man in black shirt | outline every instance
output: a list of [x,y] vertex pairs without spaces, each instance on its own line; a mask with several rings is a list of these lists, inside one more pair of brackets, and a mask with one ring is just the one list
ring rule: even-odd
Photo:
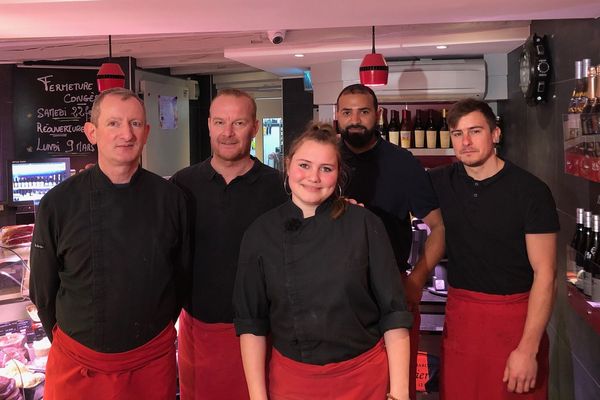
[[[398,266],[403,273],[407,302],[414,315],[413,325],[411,335],[410,396],[415,399],[416,385],[416,362],[418,347],[420,318],[418,310],[423,287],[430,273],[444,253],[444,226],[436,197],[427,174],[419,163],[408,151],[381,139],[379,133],[375,128],[378,104],[375,94],[369,87],[358,84],[344,88],[337,99],[337,115],[338,127],[342,137],[342,152],[345,162],[350,168],[349,182],[343,194],[362,203],[382,219],[393,247]],[[410,213],[424,221],[429,227],[431,232],[425,244],[424,250],[409,276],[404,275],[410,267],[408,261],[412,240]]]
[[232,299],[241,239],[246,229],[257,217],[287,200],[279,172],[266,166],[250,155],[251,142],[257,132],[259,124],[256,118],[256,103],[250,95],[238,90],[226,89],[219,92],[212,102],[208,122],[213,156],[202,163],[185,168],[174,175],[171,180],[186,191],[191,202],[193,225],[193,288],[191,298],[185,305],[180,319],[179,340],[179,362],[181,399],[245,399],[249,398],[241,360],[240,346],[233,324],[233,310]]
[[512,392],[523,393],[519,398],[540,400],[547,399],[548,339],[545,330],[552,308],[555,286],[556,233],[559,229],[556,207],[549,188],[536,177],[494,154],[494,142],[499,139],[500,129],[496,126],[494,113],[486,103],[470,98],[454,104],[447,117],[454,149],[459,162],[430,173],[439,199],[446,228],[449,290],[443,343],[441,396],[447,399],[477,398],[499,400],[516,398]]
[[118,88],[104,91],[96,98],[91,113],[91,122],[85,123],[84,130],[90,142],[98,147],[98,163],[55,187],[44,196],[39,207],[32,241],[30,293],[44,327],[52,343],[46,371],[45,399],[87,398],[92,399],[116,398],[121,399],[173,399],[176,391],[175,338],[174,322],[178,317],[189,280],[186,273],[189,263],[189,235],[184,194],[175,185],[139,167],[139,159],[149,132],[143,103],[132,91]]

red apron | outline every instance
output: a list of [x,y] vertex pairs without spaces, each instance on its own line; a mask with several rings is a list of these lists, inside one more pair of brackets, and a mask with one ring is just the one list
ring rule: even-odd
[[535,389],[525,394],[508,393],[506,382],[502,382],[506,362],[511,352],[517,347],[523,332],[527,311],[529,292],[511,295],[493,295],[459,289],[449,288],[442,347],[442,358],[440,396],[442,400],[484,399],[489,400],[547,400],[548,356],[549,344],[547,334],[543,335],[537,357],[538,369]]
[[173,400],[176,395],[176,376],[175,343],[176,335],[174,327],[171,323],[157,336],[149,342],[135,349],[119,353],[103,353],[92,350],[68,336],[56,325],[53,331],[53,340],[47,363],[44,400],[74,400],[78,399],[95,400],[119,400],[134,399]]
[[239,339],[236,335],[234,325],[223,323],[205,323],[194,318],[183,310],[179,319],[179,336],[178,349],[180,393],[182,400],[198,400],[249,399],[248,391],[243,369]]
[[303,363],[292,360],[284,356],[273,348],[271,360],[269,366],[269,400],[302,400],[313,399],[326,400],[330,399],[341,400],[385,400],[389,385],[388,361],[382,339],[372,349],[352,359],[342,362],[327,364],[322,366]]

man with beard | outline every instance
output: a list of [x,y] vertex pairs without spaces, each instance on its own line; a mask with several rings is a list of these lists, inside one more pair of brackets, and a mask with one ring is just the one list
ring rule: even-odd
[[256,103],[248,93],[233,89],[223,89],[212,101],[208,123],[212,153],[212,157],[201,163],[185,168],[174,175],[171,180],[186,191],[191,204],[193,227],[193,285],[191,299],[185,304],[180,318],[179,341],[179,363],[181,400],[200,399],[204,400],[241,399],[249,398],[241,360],[240,344],[233,325],[233,308],[232,299],[241,239],[246,229],[257,217],[288,200],[279,172],[265,165],[250,155],[251,143],[260,125],[256,118]]
[[[420,315],[418,310],[423,288],[431,271],[444,254],[444,227],[437,199],[428,176],[423,168],[410,152],[381,139],[379,132],[375,129],[378,105],[375,93],[365,85],[355,84],[343,89],[337,100],[337,113],[338,128],[342,138],[341,144],[344,160],[350,168],[350,178],[344,194],[362,203],[382,219],[393,247],[398,266],[402,273],[408,305],[414,316],[413,326],[411,330],[410,399],[416,399],[416,364],[420,323]],[[424,246],[424,250],[411,272],[407,275],[411,267],[408,262],[412,242],[411,213],[425,222],[431,231]]]
[[551,313],[555,290],[556,238],[559,226],[555,203],[547,186],[536,177],[494,154],[494,142],[499,139],[500,129],[496,126],[494,113],[485,102],[468,98],[453,105],[448,115],[452,144],[459,162],[430,172],[438,195],[447,231],[449,289],[443,340],[441,399],[475,399],[498,400],[519,399],[538,400],[547,399],[548,355],[548,339],[545,329]]

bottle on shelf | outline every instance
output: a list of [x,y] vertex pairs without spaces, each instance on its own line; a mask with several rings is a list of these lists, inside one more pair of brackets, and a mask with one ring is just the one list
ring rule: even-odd
[[[595,86],[594,101],[593,101],[590,113],[592,114],[591,118],[592,132],[594,134],[600,134],[600,64],[596,66],[595,82],[594,85]],[[596,146],[598,149],[598,141]]]
[[400,145],[400,131],[399,112],[396,110],[391,110],[391,117],[390,122],[388,126],[388,133],[390,142],[398,146]]
[[504,138],[504,133],[502,119],[500,115],[496,115],[495,119],[496,127],[500,128],[500,133],[498,139],[498,140],[495,144],[496,149],[498,149],[502,146]]
[[591,59],[587,58],[582,60],[582,77],[583,85],[581,95],[578,99],[577,113],[582,113],[584,107],[587,102],[588,94],[588,83],[589,69],[591,65]]
[[433,115],[433,111],[431,108],[428,112],[428,120],[426,129],[425,133],[426,137],[426,148],[431,149],[437,148],[437,128],[434,121]]
[[411,124],[411,115],[410,110],[404,109],[402,111],[402,120],[400,128],[401,143],[401,147],[407,149],[411,147],[411,139],[412,135]]
[[417,109],[416,112],[415,123],[413,128],[414,146],[416,148],[425,148],[425,130],[422,123],[421,118],[421,110]]
[[571,96],[568,109],[568,113],[573,114],[579,113],[578,109],[580,101],[580,99],[583,95],[585,84],[585,82],[583,78],[583,74],[582,70],[583,64],[581,60],[575,62],[575,86]]
[[381,138],[385,140],[389,140],[388,135],[388,129],[386,121],[386,117],[387,111],[388,110],[383,107],[379,107],[378,117],[378,121],[376,127],[376,128],[380,133]]
[[590,264],[591,268],[591,301],[596,302],[600,302],[600,251],[596,251],[592,260]]
[[447,109],[443,109],[442,112],[442,124],[441,124],[439,133],[440,145],[441,148],[450,148],[451,143],[450,136],[449,128],[447,122]]
[[576,208],[576,221],[575,230],[570,244],[569,255],[567,262],[567,271],[572,273],[576,273],[576,265],[577,249],[581,247],[581,242],[584,237],[584,208]]
[[588,240],[586,252],[584,256],[583,267],[583,291],[586,296],[591,296],[592,288],[592,261],[600,245],[600,220],[598,215],[592,215],[592,233]]
[[581,111],[581,126],[583,135],[591,135],[595,133],[593,123],[592,116],[591,112],[592,112],[593,103],[595,102],[595,96],[596,88],[595,90],[596,80],[596,66],[592,66],[588,68],[587,85],[587,93],[585,99],[585,103]]
[[580,245],[577,249],[576,266],[577,279],[576,283],[576,287],[581,290],[583,290],[583,282],[584,258],[586,253],[588,249],[588,244],[591,243],[592,231],[592,215],[591,211],[584,211],[584,228],[583,237],[582,241]]

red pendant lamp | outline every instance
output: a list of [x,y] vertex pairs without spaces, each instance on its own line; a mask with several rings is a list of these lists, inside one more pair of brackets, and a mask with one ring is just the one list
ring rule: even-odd
[[102,64],[97,74],[97,83],[99,92],[102,92],[108,89],[118,87],[125,88],[125,75],[119,64],[110,62],[112,59],[112,42],[110,34],[109,36],[109,62]]
[[361,84],[368,86],[379,86],[386,85],[388,80],[388,75],[389,69],[383,55],[375,52],[375,28],[373,25],[372,30],[372,53],[365,56],[359,68],[360,80]]

